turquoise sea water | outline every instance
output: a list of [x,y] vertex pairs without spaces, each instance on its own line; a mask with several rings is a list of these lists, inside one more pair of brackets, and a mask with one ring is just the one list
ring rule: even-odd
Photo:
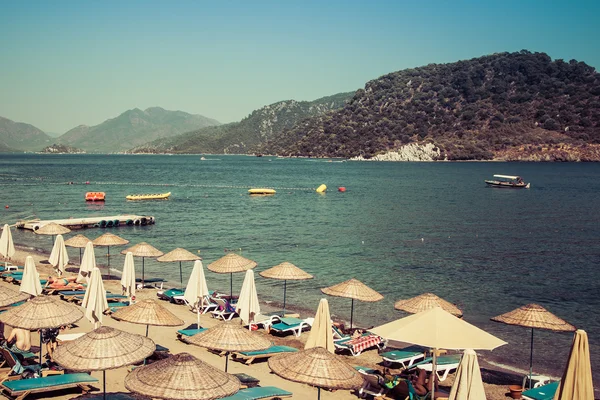
[[[354,277],[386,296],[378,303],[355,302],[354,321],[361,326],[377,325],[407,315],[392,308],[395,301],[430,291],[460,306],[467,320],[510,343],[492,352],[482,352],[486,359],[528,370],[530,329],[491,322],[490,318],[529,303],[537,303],[589,333],[593,366],[600,370],[600,271],[600,164],[518,163],[431,163],[329,162],[323,160],[233,156],[188,156],[104,155],[24,155],[0,154],[0,223],[11,223],[31,215],[46,219],[135,213],[156,216],[156,225],[113,228],[109,230],[135,243],[146,241],[165,252],[181,246],[203,257],[205,266],[224,255],[224,249],[241,249],[242,255],[258,262],[256,273],[287,260],[317,277],[312,281],[288,282],[288,303],[313,312],[323,295],[319,289]],[[561,375],[573,334],[535,331],[534,371]],[[521,175],[533,185],[528,191],[487,188],[483,181],[497,173]],[[179,265],[145,259],[146,274],[179,282]],[[256,277],[261,300],[278,302],[282,300],[282,282]],[[15,241],[50,251],[52,239],[25,231],[13,231]],[[172,191],[169,201],[129,202],[124,199],[127,194]],[[333,315],[349,320],[350,299],[328,298]],[[209,289],[229,290],[229,276],[206,272]],[[104,204],[85,204],[85,191],[105,191],[108,198]],[[251,197],[246,194],[249,187],[274,187],[278,194],[268,197]],[[77,232],[94,239],[107,230],[91,229]],[[124,256],[111,257],[112,268],[122,268]],[[327,193],[319,196],[313,190],[323,182],[329,186]],[[234,275],[234,291],[239,291],[244,274]],[[97,260],[104,263],[106,249],[97,249]],[[184,263],[184,281],[189,275],[193,263]],[[69,249],[73,259],[78,259],[78,249]],[[337,192],[339,185],[347,188],[345,193]],[[125,248],[111,248],[111,255]]]

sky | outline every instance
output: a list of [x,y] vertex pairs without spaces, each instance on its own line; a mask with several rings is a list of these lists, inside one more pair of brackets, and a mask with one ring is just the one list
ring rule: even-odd
[[600,69],[600,1],[525,0],[485,1],[480,0],[378,1],[328,0],[280,1],[151,1],[36,1],[0,0],[0,116],[19,122],[29,123],[47,132],[61,134],[79,125],[96,125],[129,109],[158,106],[213,118],[223,123],[238,121],[263,106],[284,100],[311,100],[364,87],[367,82],[394,71],[435,63],[446,63],[500,52],[526,50],[546,53],[554,59],[583,61]]

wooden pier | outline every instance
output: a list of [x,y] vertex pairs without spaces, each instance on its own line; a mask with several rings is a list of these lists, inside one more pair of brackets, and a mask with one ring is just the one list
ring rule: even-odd
[[75,218],[51,220],[42,220],[38,219],[32,220],[23,220],[19,221],[15,224],[17,228],[28,229],[34,231],[49,223],[55,223],[66,227],[72,230],[90,228],[107,228],[123,226],[140,226],[151,225],[155,223],[155,219],[154,216],[127,215],[106,216],[98,217]]

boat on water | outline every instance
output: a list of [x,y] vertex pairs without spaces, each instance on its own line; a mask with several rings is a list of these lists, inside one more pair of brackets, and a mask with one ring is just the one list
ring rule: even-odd
[[493,187],[508,188],[523,188],[530,189],[530,183],[525,183],[521,176],[498,175],[494,175],[495,180],[485,180],[485,183],[489,186]]
[[105,192],[86,192],[85,199],[87,201],[105,201]]
[[127,195],[126,198],[128,200],[151,200],[168,199],[171,194],[171,192],[166,192],[168,193],[148,194],[139,194]]

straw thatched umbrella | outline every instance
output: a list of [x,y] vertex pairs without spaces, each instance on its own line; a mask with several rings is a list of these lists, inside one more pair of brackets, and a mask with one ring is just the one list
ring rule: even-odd
[[233,273],[246,271],[246,270],[255,268],[257,265],[257,263],[251,260],[245,258],[237,254],[231,252],[226,255],[208,265],[208,269],[214,272],[222,274],[230,274],[230,295],[233,296],[232,285],[232,277]]
[[312,348],[292,353],[279,355],[269,358],[268,363],[271,370],[276,374],[291,381],[309,384],[318,388],[318,399],[320,399],[320,388],[353,390],[362,386],[363,380],[359,373],[340,356],[333,354],[320,346]]
[[594,395],[589,348],[587,333],[582,330],[577,330],[574,335],[572,346],[570,352],[569,359],[561,379],[554,398],[556,400],[580,400],[593,399]]
[[145,266],[144,261],[146,257],[153,258],[159,257],[165,253],[157,249],[145,242],[142,242],[122,251],[121,250],[121,254],[127,254],[127,252],[131,252],[134,256],[138,257],[142,257],[142,287],[144,287],[145,271]]
[[125,386],[129,391],[155,398],[177,400],[211,400],[226,397],[234,394],[240,389],[240,382],[236,377],[221,371],[193,356],[187,353],[180,353],[146,366],[137,368],[125,377]]
[[147,326],[146,332],[146,336],[148,336],[148,330],[150,325],[157,326],[179,326],[184,324],[184,321],[180,319],[163,306],[151,299],[146,299],[129,306],[123,307],[112,314],[112,317],[117,320],[138,324],[142,324]]
[[463,354],[462,358],[456,373],[456,377],[450,391],[449,400],[485,399],[486,397],[484,386],[482,380],[481,373],[476,353],[471,349],[466,349]]
[[217,325],[190,337],[188,341],[193,344],[214,350],[226,352],[226,359],[225,370],[227,373],[228,365],[228,360],[229,352],[234,351],[257,351],[266,349],[271,346],[271,341],[251,331],[244,329],[241,325],[229,322]]
[[82,249],[85,248],[88,242],[91,242],[91,240],[85,236],[81,234],[79,234],[75,236],[64,241],[65,245],[66,246],[75,248],[79,248],[79,254],[80,256],[79,259],[81,265],[82,259]]
[[123,291],[123,295],[129,296],[130,304],[135,297],[136,284],[135,275],[135,271],[133,255],[130,251],[126,254],[121,280],[121,284]]
[[353,315],[354,301],[355,299],[367,302],[375,302],[383,299],[383,295],[370,288],[356,279],[352,278],[352,279],[330,287],[321,289],[322,292],[328,295],[339,297],[352,298],[351,309],[350,329],[352,328],[353,322]]
[[192,261],[201,260],[200,257],[182,248],[176,248],[168,253],[161,256],[157,258],[157,261],[162,262],[179,262],[181,291],[183,289],[182,266],[181,261]]
[[531,328],[531,333],[529,383],[531,388],[531,382],[533,359],[533,351],[534,329],[541,329],[567,332],[577,330],[574,326],[551,313],[541,306],[536,304],[528,304],[507,313],[491,318],[492,321],[505,323],[505,324],[522,326]]
[[142,336],[122,331],[112,327],[102,326],[75,340],[67,342],[56,349],[53,356],[53,360],[66,369],[77,371],[103,371],[103,385],[104,399],[106,396],[105,371],[140,362],[155,352],[155,345],[152,340]]
[[106,291],[103,284],[101,272],[98,268],[94,268],[91,272],[89,284],[88,285],[81,305],[85,310],[85,315],[88,320],[93,323],[95,328],[98,328],[102,322],[104,311],[108,309],[108,304],[106,296]]
[[12,236],[9,225],[5,224],[3,228],[2,233],[0,237],[0,254],[6,259],[11,259],[15,252],[14,242],[13,241]]
[[307,273],[293,264],[288,262],[284,262],[273,267],[259,273],[263,277],[273,279],[284,280],[284,286],[283,309],[285,315],[286,302],[286,298],[287,280],[306,280],[315,278],[313,275]]
[[4,286],[0,286],[0,308],[8,306],[25,300],[30,298],[30,294],[16,291]]
[[50,264],[54,266],[58,275],[58,277],[65,273],[65,268],[69,261],[69,257],[66,249],[64,241],[63,236],[59,234],[56,238],[50,256],[48,260]]
[[331,324],[331,319],[329,307],[327,299],[321,299],[317,310],[313,324],[310,331],[309,336],[305,345],[305,349],[320,347],[324,348],[332,353],[335,353],[335,349],[333,337],[333,332]]
[[82,260],[81,261],[79,271],[76,282],[81,283],[88,281],[92,270],[96,268],[95,251],[94,253],[93,243],[90,241],[86,244]]
[[183,296],[189,304],[191,304],[196,308],[197,318],[197,328],[200,329],[200,309],[204,301],[205,297],[209,295],[209,293],[205,278],[202,262],[201,260],[196,260]]
[[127,240],[111,233],[105,233],[92,241],[95,246],[107,247],[107,265],[109,280],[111,275],[110,270],[110,246],[119,246],[124,245],[129,243],[129,240]]
[[[428,310],[370,329],[371,332],[388,339],[424,346],[434,349],[432,364],[432,377],[436,373],[437,349],[441,348],[459,350],[468,348],[472,349],[491,350],[507,343],[494,336],[445,311],[439,307],[435,307]],[[432,391],[435,379],[431,379]]]
[[36,234],[45,235],[51,235],[54,244],[55,235],[59,235],[65,234],[71,232],[70,229],[58,224],[53,222],[46,224],[35,231]]
[[[35,297],[21,305],[10,309],[0,315],[0,321],[10,326],[33,331],[49,328],[58,328],[72,324],[84,317],[78,306],[58,300],[52,297],[40,295]],[[42,360],[42,352],[43,346],[40,346],[40,365]],[[40,344],[41,342],[41,331],[40,333]]]
[[237,303],[235,304],[236,311],[244,323],[248,323],[249,329],[251,329],[251,323],[256,315],[260,313],[260,305],[258,299],[254,277],[254,272],[251,270],[246,270],[245,276]]
[[404,300],[398,300],[395,304],[393,308],[410,313],[416,313],[427,310],[434,307],[440,307],[451,314],[461,318],[463,314],[461,310],[453,304],[439,297],[432,293],[425,293],[418,296]]
[[40,279],[32,256],[27,256],[25,263],[21,282],[20,287],[20,292],[26,293],[33,296],[38,296],[42,293],[42,289]]

